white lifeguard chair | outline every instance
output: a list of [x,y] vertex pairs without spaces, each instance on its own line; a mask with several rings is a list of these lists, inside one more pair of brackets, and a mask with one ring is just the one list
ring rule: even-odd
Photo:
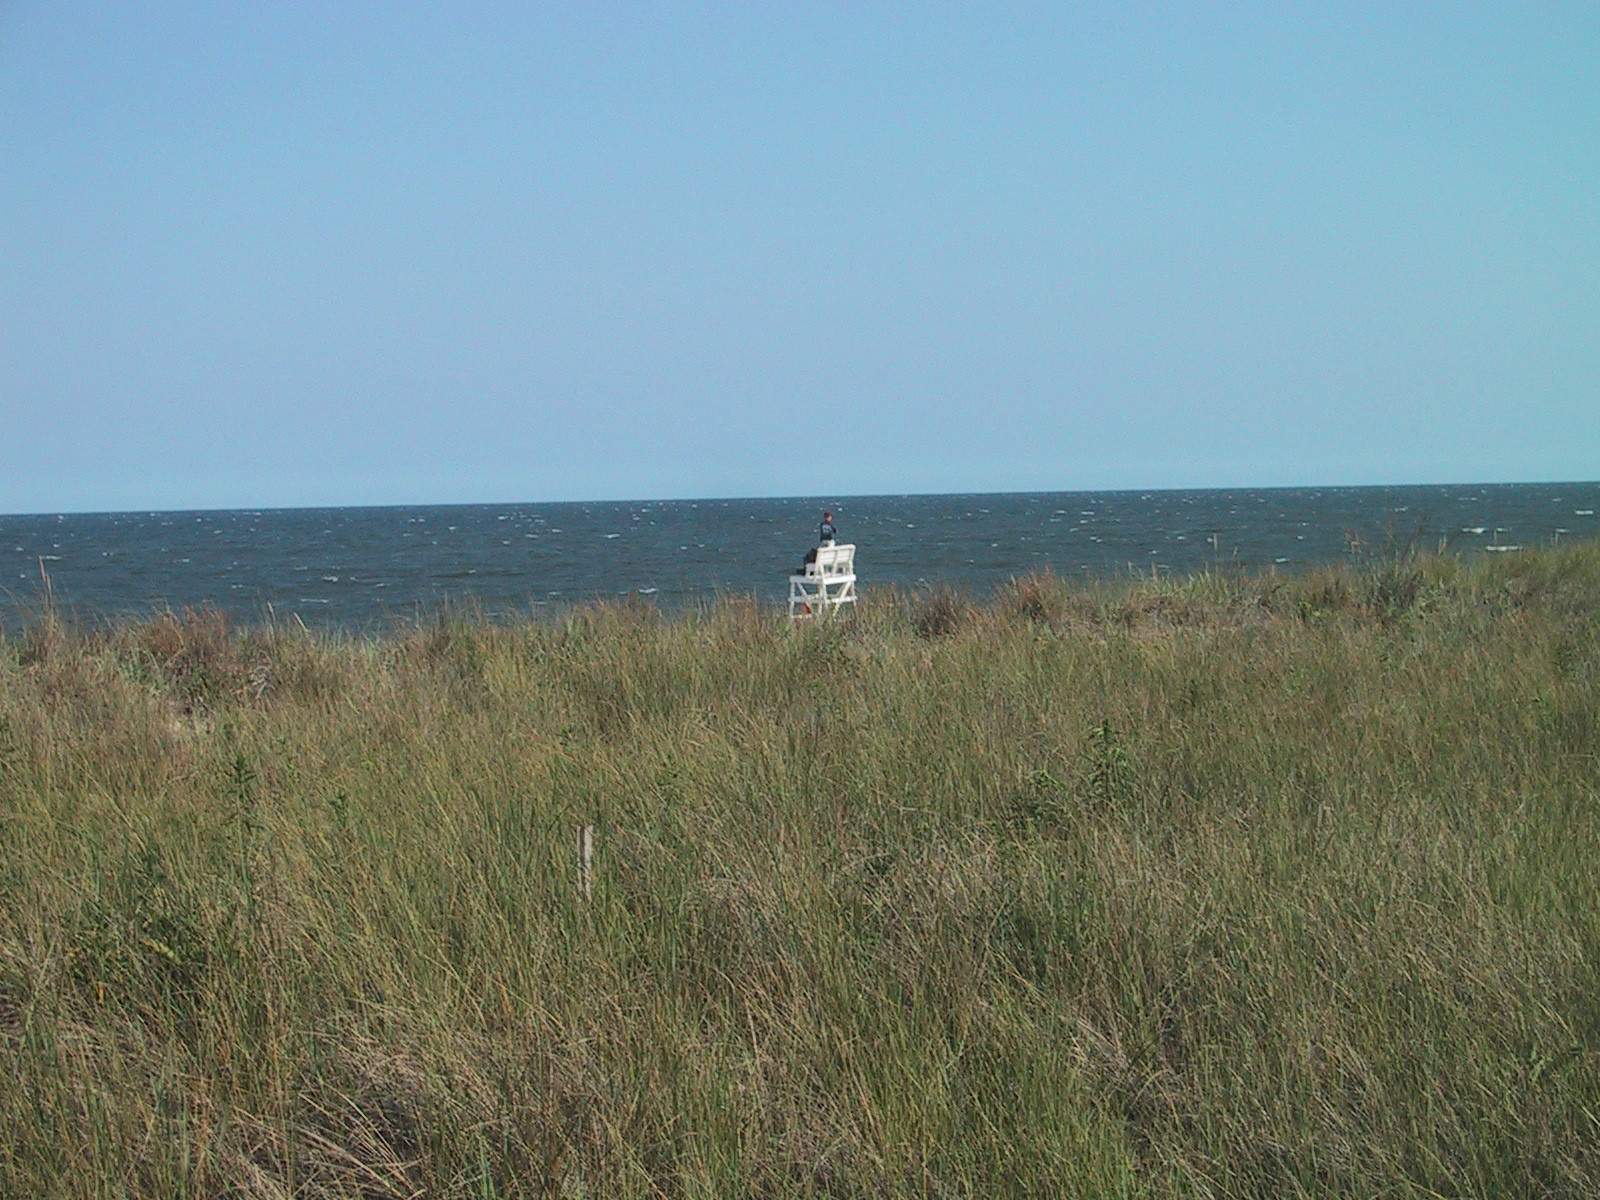
[[826,617],[843,607],[855,603],[854,545],[829,543],[817,547],[814,561],[806,564],[803,573],[790,575],[789,616],[792,621]]

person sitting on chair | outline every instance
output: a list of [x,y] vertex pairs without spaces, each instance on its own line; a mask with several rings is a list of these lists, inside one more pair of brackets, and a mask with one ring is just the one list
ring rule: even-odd
[[834,544],[837,536],[837,530],[833,522],[831,511],[824,511],[822,523],[819,528],[819,547],[811,549],[807,554],[802,565],[801,574],[805,573],[805,569],[816,560],[818,548]]

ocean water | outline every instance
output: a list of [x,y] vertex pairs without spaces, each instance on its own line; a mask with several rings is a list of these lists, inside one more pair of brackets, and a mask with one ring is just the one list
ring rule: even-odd
[[1497,553],[1600,533],[1600,483],[889,496],[0,516],[0,626],[16,629],[38,611],[43,567],[58,605],[87,622],[209,604],[243,621],[297,616],[309,625],[373,632],[422,617],[448,602],[471,599],[494,617],[550,612],[595,597],[641,596],[670,609],[728,593],[781,601],[787,577],[810,548],[823,505],[833,508],[843,541],[856,543],[859,587],[953,585],[983,596],[1015,575],[1046,568],[1066,576],[1193,571],[1221,565],[1291,571],[1347,557],[1354,541],[1364,553],[1414,546]]

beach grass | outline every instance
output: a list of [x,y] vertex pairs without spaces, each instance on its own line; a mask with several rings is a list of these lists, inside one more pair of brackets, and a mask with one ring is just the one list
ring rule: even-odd
[[[793,630],[775,611],[738,598],[670,617],[638,603],[585,607],[544,622],[490,623],[462,613],[371,639],[277,626],[234,629],[212,612],[74,630],[49,610],[0,644],[0,1197],[1550,1196],[1600,1195],[1600,544],[1475,559],[1403,555],[1289,575],[1233,573],[1078,584],[1033,575],[990,599],[867,588],[854,619]],[[579,829],[593,828],[592,887],[580,886]]]

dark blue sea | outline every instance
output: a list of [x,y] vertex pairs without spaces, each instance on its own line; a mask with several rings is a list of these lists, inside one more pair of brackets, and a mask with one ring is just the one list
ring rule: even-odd
[[1411,549],[1506,553],[1599,532],[1600,483],[882,496],[0,516],[0,627],[15,629],[37,614],[45,571],[57,605],[87,623],[190,606],[214,605],[244,622],[297,616],[309,625],[371,632],[426,616],[444,604],[471,600],[496,617],[547,613],[596,597],[637,596],[671,609],[732,593],[780,601],[827,505],[835,512],[842,540],[856,543],[860,587],[954,585],[981,596],[1016,575],[1047,568],[1066,576],[1193,572],[1216,567],[1296,570],[1345,558]]

